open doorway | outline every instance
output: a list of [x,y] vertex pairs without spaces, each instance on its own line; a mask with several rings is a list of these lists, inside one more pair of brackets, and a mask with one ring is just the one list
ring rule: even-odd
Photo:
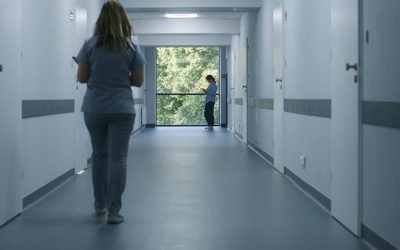
[[214,111],[215,119],[215,125],[219,127],[220,121],[220,47],[159,47],[157,50],[157,56],[156,69],[157,73],[156,96],[156,126],[202,126],[207,124],[203,116],[204,108],[204,93],[202,93],[201,88],[206,88],[208,84],[204,78],[208,75],[213,75],[217,82],[218,87]]

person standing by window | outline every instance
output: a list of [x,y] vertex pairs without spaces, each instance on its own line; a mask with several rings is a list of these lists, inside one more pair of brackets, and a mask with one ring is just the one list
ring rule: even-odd
[[207,75],[206,78],[209,84],[207,88],[207,89],[202,88],[203,92],[206,94],[205,99],[205,103],[204,116],[207,122],[208,126],[208,127],[205,128],[212,131],[214,124],[214,108],[217,91],[217,87],[215,79],[212,75]]
[[108,211],[108,224],[118,224],[124,221],[124,217],[120,213],[122,204],[121,199],[126,185],[127,158],[130,136],[133,129],[135,117],[134,103],[132,93],[131,86],[140,87],[143,81],[145,59],[131,39],[133,32],[125,11],[122,5],[116,1],[108,1],[103,4],[99,17],[96,22],[93,36],[84,43],[77,56],[78,66],[77,78],[80,83],[87,83],[87,89],[84,98],[82,107],[85,123],[90,135],[92,147],[92,179],[94,191],[94,207],[97,215],[105,215]]

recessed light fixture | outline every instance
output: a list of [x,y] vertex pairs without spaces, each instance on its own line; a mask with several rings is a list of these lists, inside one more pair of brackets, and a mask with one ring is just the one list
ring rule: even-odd
[[168,13],[164,15],[166,16],[164,17],[171,18],[196,18],[200,16],[196,13]]

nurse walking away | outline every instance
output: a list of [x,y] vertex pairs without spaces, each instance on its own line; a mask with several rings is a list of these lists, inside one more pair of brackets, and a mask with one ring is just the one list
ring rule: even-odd
[[125,188],[127,167],[127,158],[130,135],[133,129],[135,117],[134,105],[131,86],[140,87],[143,81],[145,59],[131,40],[133,30],[129,22],[125,11],[122,5],[115,1],[106,1],[96,22],[93,36],[84,43],[77,57],[78,65],[77,77],[79,82],[87,84],[87,90],[85,94],[82,107],[85,122],[91,138],[92,148],[92,179],[94,191],[94,207],[97,215],[104,215],[108,212],[108,224],[118,224],[124,221],[124,217],[120,213],[122,203],[121,198]]

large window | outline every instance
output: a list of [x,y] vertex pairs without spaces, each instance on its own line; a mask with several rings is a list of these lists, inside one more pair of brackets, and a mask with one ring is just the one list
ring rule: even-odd
[[208,82],[204,79],[208,75],[212,75],[216,78],[218,88],[214,114],[215,116],[215,124],[218,125],[220,121],[219,116],[220,103],[219,92],[219,47],[163,47],[157,49],[157,125],[167,125],[169,126],[178,125],[182,126],[187,125],[207,125],[204,116],[204,94],[200,88],[207,88]]

